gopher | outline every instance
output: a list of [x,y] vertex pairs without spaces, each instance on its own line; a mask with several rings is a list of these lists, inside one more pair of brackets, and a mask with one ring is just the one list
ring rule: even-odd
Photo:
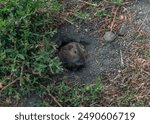
[[71,70],[78,70],[79,68],[84,66],[87,58],[87,52],[84,46],[80,43],[75,42],[71,42],[61,47],[59,51],[58,55],[64,66],[65,67]]

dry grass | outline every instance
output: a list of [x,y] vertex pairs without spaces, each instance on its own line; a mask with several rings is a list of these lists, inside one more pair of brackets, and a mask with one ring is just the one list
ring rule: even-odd
[[105,86],[105,91],[103,94],[103,98],[104,106],[150,106],[150,42],[148,41],[144,41],[140,42],[136,41],[138,42],[133,43],[129,49],[131,50],[129,51],[128,52],[128,59],[130,60],[126,68],[120,71],[117,75],[114,80],[112,80],[112,76],[108,77],[110,78],[110,85]]

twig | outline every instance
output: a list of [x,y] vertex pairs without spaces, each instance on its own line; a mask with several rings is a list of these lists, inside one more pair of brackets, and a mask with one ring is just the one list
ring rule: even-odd
[[97,59],[97,54],[99,50],[98,48],[98,51],[95,47],[94,53],[94,57],[97,64],[99,64],[99,61]]
[[15,83],[19,80],[19,79],[20,78],[16,79],[8,84],[9,85],[4,86],[0,91],[0,93],[4,90],[11,85]]
[[63,107],[57,100],[51,93],[47,94],[57,103],[59,107]]
[[150,12],[149,10],[148,12],[144,19],[139,27],[137,31],[141,31],[140,30],[145,22]]
[[115,13],[113,20],[111,24],[110,31],[114,30],[113,29],[113,28],[115,21],[118,9],[120,8],[118,7],[117,6]]
[[66,18],[61,18],[63,19],[69,23],[73,25],[74,23],[69,20]]
[[128,4],[133,4],[130,2],[125,2],[121,3],[121,6]]
[[124,67],[123,56],[122,55],[122,51],[120,49],[120,55],[121,67]]
[[45,86],[41,84],[41,86],[43,86],[46,90],[47,91],[49,96],[56,102],[59,107],[63,107],[54,96],[50,93],[49,92]]
[[95,4],[81,0],[77,0],[80,2],[87,3],[85,4],[91,5],[97,7],[99,6],[96,4]]

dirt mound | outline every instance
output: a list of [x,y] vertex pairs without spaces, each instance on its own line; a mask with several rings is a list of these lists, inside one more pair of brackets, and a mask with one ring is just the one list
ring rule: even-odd
[[72,25],[64,25],[66,26],[61,26],[58,31],[59,40],[70,39],[74,40],[74,41],[83,43],[86,47],[88,52],[88,57],[86,65],[86,67],[78,71],[70,71],[66,73],[66,74],[70,80],[76,81],[80,81],[86,83],[86,82],[90,82],[95,80],[97,76],[100,76],[107,73],[113,73],[119,69],[120,69],[120,45],[118,41],[117,40],[112,42],[104,42],[102,39],[104,38],[99,39],[94,36],[90,35],[92,33],[90,30],[90,25],[83,25],[87,28],[85,30],[81,29],[79,25],[78,26]]

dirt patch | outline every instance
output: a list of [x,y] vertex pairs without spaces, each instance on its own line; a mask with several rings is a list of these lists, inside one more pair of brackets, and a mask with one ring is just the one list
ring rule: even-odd
[[[90,35],[103,25],[99,23],[95,23],[94,26],[89,23],[80,25],[79,24],[75,25],[69,25],[61,27],[59,30],[61,37],[68,37],[77,41],[78,42],[83,42],[81,41],[87,42],[87,48],[89,52],[89,56],[86,67],[81,70],[77,72],[72,72],[66,73],[70,80],[79,82],[90,83],[95,80],[98,75],[103,79],[107,78],[106,82],[109,82],[109,85],[105,84],[105,90],[103,94],[103,100],[104,106],[150,106],[150,94],[149,90],[150,86],[149,64],[150,60],[149,56],[150,32],[150,12],[149,10],[150,6],[149,1],[137,1],[131,6],[125,6],[125,9],[131,17],[128,23],[126,36],[122,37],[118,37],[116,41],[112,42],[104,42],[103,38],[98,36],[101,34]],[[121,55],[120,51],[121,51],[125,68],[121,68]]]
[[149,5],[150,1],[146,0],[140,0],[135,3],[137,4],[135,4],[131,7],[126,8],[131,12],[133,12],[133,16],[132,19],[133,17],[132,28],[134,25],[134,29],[137,29],[134,31],[137,31],[142,32],[142,31],[146,33],[147,38],[149,38],[150,34],[149,35],[150,29],[150,24],[149,26],[150,18],[150,9],[149,11],[150,3]]
[[59,30],[58,31],[59,39],[61,40],[66,38],[74,40],[74,41],[79,42],[85,44],[86,47],[88,52],[88,58],[86,63],[86,67],[85,67],[78,71],[70,71],[67,73],[66,73],[70,80],[87,83],[88,81],[89,83],[95,80],[97,76],[100,76],[107,73],[114,73],[114,72],[119,70],[121,66],[120,65],[120,50],[121,48],[119,43],[117,40],[112,42],[104,42],[102,37],[101,39],[97,38],[99,36],[94,36],[90,34],[94,33],[90,31],[90,25],[86,24],[83,26],[83,24],[82,23],[82,27],[86,27],[86,30],[85,28],[81,28],[81,25],[80,25],[74,24],[76,25],[69,25],[61,26]]
[[128,6],[124,8],[132,15],[132,17],[129,24],[128,22],[128,30],[126,35],[122,38],[124,46],[123,57],[125,61],[127,67],[119,72],[113,80],[111,76],[110,75],[111,81],[110,85],[105,87],[105,91],[103,95],[104,97],[105,106],[116,106],[117,103],[120,106],[150,106],[150,90],[149,92],[150,84],[150,75],[149,71],[150,71],[149,67],[150,59],[150,51],[149,53],[150,47],[150,17],[150,13],[149,8],[150,6],[149,1],[141,1],[139,0],[131,6]]

